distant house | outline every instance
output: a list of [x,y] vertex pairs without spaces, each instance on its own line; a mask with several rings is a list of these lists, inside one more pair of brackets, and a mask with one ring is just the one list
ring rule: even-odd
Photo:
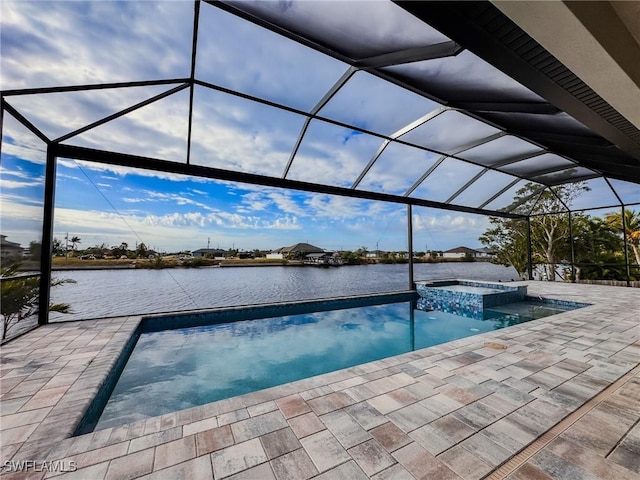
[[306,264],[312,264],[319,265],[328,264],[328,259],[330,256],[329,254],[322,252],[324,253],[311,253],[306,255],[304,260]]
[[471,257],[475,258],[479,257],[482,253],[477,250],[462,246],[460,246],[443,252],[443,258],[463,258],[467,256],[471,256]]
[[284,258],[283,254],[278,251],[274,251],[267,254],[266,257],[268,259],[282,260]]
[[206,257],[204,256],[212,257],[218,259],[222,259],[226,258],[226,253],[224,250],[216,249],[202,248],[192,252],[192,257]]
[[496,252],[493,250],[487,247],[484,247],[476,249],[477,252],[479,252],[478,258],[492,258],[496,256]]
[[276,252],[282,254],[283,258],[292,259],[301,259],[305,257],[310,254],[321,253],[326,253],[323,249],[320,248],[307,243],[298,243],[288,247],[282,247]]
[[366,254],[366,258],[377,258],[381,257],[386,253],[385,251],[375,250],[373,251],[368,251]]
[[23,256],[23,248],[17,243],[6,240],[7,235],[0,235],[0,258],[3,260],[10,258],[21,257]]
[[326,266],[339,266],[343,265],[343,261],[339,253],[335,252],[325,252],[321,253],[315,253],[307,254],[304,259],[304,263],[309,265]]

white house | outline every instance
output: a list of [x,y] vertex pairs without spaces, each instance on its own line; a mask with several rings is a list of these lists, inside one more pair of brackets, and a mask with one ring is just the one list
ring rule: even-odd
[[470,256],[474,258],[480,257],[481,253],[477,250],[462,246],[460,246],[443,252],[443,258],[463,258],[466,256]]

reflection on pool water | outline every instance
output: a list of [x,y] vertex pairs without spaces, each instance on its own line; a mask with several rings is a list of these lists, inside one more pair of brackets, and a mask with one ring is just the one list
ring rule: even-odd
[[207,403],[419,349],[561,312],[567,310],[526,302],[508,305],[485,311],[485,320],[479,320],[437,311],[427,312],[415,309],[415,301],[386,304],[187,328],[141,334],[95,428],[102,429]]

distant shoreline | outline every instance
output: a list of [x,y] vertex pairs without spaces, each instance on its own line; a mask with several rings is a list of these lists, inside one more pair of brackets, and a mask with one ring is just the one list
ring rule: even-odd
[[[281,261],[248,259],[240,260],[222,260],[215,264],[193,266],[189,265],[183,265],[171,260],[159,265],[149,260],[132,260],[128,261],[118,260],[76,260],[58,259],[53,261],[52,271],[91,270],[128,270],[145,269],[150,270],[154,269],[158,270],[178,268],[183,269],[221,268],[244,267],[312,267],[319,268],[318,266],[305,264],[300,261]],[[462,259],[438,259],[427,262],[415,259],[413,264],[428,263],[463,263]],[[389,264],[394,262],[384,262],[366,261],[358,264],[350,264],[346,263],[342,266]],[[408,264],[407,260],[395,263],[400,264]],[[485,260],[475,260],[481,264]]]
[[179,268],[180,269],[196,269],[219,268],[242,267],[262,267],[285,266],[302,266],[297,264],[271,263],[255,263],[251,264],[247,263],[245,264],[234,264],[206,265],[195,267],[191,267],[175,265],[169,265],[161,267],[147,266],[142,266],[133,264],[121,265],[85,265],[60,265],[52,267],[52,271],[87,270],[138,270],[142,269],[149,270],[159,270]]

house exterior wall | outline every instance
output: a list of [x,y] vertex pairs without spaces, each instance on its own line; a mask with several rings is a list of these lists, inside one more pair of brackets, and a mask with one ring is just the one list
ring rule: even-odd
[[466,254],[461,252],[457,253],[458,252],[454,253],[445,252],[442,256],[444,258],[464,258]]

